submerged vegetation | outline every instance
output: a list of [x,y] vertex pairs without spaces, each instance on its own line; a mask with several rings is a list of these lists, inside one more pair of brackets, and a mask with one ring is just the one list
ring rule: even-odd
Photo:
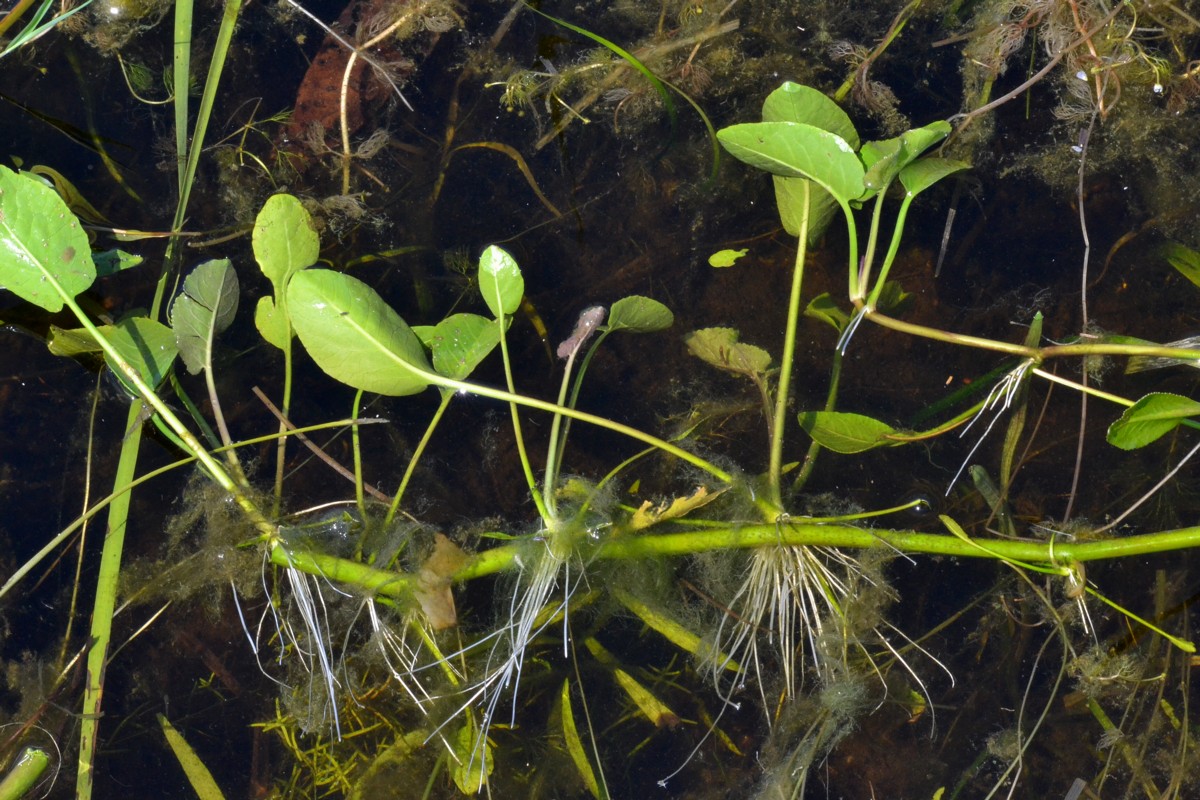
[[[685,797],[1190,797],[1196,791],[1191,553],[1200,543],[1189,471],[1200,414],[1191,323],[1200,293],[1199,214],[1190,184],[1200,24],[1184,4],[1151,0],[870,4],[661,1],[468,8],[444,0],[356,1],[330,24],[293,0],[265,9],[229,1],[215,30],[194,26],[188,1],[60,9],[19,5],[0,20],[11,127],[19,161],[0,166],[0,319],[10,354],[5,384],[3,602],[6,720],[0,797],[196,791],[199,796],[624,797],[659,791]],[[80,120],[37,91],[39,75],[83,77],[82,56],[98,64]],[[39,136],[48,127],[87,152],[87,166]]]

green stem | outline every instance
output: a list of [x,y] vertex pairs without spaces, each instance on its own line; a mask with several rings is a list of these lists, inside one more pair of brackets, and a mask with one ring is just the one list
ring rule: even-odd
[[[257,528],[265,535],[274,535],[275,529],[249,497],[174,413],[131,365],[126,362],[52,275],[44,271],[46,278],[83,326],[93,337],[108,359],[135,388],[141,400],[150,405],[184,444],[190,454],[197,458],[215,481],[233,497],[239,506]],[[134,415],[129,421],[130,426],[137,425],[138,421]],[[135,404],[139,413],[142,406]]]
[[[557,507],[554,493],[558,478],[561,455],[560,448],[566,441],[560,441],[560,433],[564,418],[561,413],[554,413],[552,421],[542,488],[544,505],[552,517],[557,517]],[[577,349],[571,351],[567,359],[556,404],[561,407],[566,407],[567,394]]]
[[[622,536],[616,534],[588,556],[600,559],[639,559],[684,556],[710,551],[785,546],[873,549],[885,548],[899,552],[982,559],[1059,567],[1068,563],[1104,560],[1180,550],[1200,546],[1200,526],[1102,541],[1068,542],[1059,540],[1042,542],[993,539],[964,539],[954,535],[883,529],[867,529],[849,525],[793,520],[784,522]],[[371,592],[399,599],[407,599],[419,576],[380,570],[361,563],[320,554],[289,550],[277,542],[271,549],[271,561],[282,566],[290,566]],[[457,583],[517,568],[520,555],[527,552],[527,542],[523,540],[480,552],[453,576]]]
[[[865,316],[877,324],[893,330],[948,343],[1015,355],[1032,360],[1037,363],[1054,358],[1081,356],[1138,356],[1166,358],[1200,362],[1200,348],[1181,348],[1151,345],[1108,343],[1052,345],[1038,348],[945,331],[899,320],[874,310],[865,309]],[[866,308],[860,303],[860,308]]]
[[384,596],[400,602],[413,600],[413,591],[419,587],[419,576],[377,569],[356,561],[334,557],[311,551],[290,549],[277,540],[270,548],[270,559],[273,564],[287,568],[294,568],[306,573],[321,576],[331,580],[358,588],[366,594]]
[[[356,423],[351,430],[352,454],[354,466],[356,503],[360,516],[364,521],[367,517],[363,485],[361,438],[359,434],[359,427]],[[361,403],[364,393],[360,388],[355,394],[352,406],[352,418],[356,421],[360,418]]]
[[384,520],[383,527],[386,529],[394,519],[411,478],[420,459],[447,408],[454,396],[454,393],[443,391],[441,395],[441,402],[429,422],[423,435],[411,457]]
[[859,273],[858,252],[857,229],[853,212],[849,203],[831,191],[831,194],[839,204],[843,212],[847,225],[847,233],[849,270],[848,283],[850,298],[862,298],[861,289],[859,282]]
[[[451,378],[419,368],[397,356],[393,355],[396,364],[431,385],[509,403],[512,407],[517,434],[517,444],[528,482],[534,489],[536,485],[525,451],[515,407],[522,406],[553,414],[557,414],[618,433],[647,444],[672,455],[708,473],[724,483],[733,483],[733,475],[698,456],[671,443],[627,425],[595,415],[516,393],[512,386],[511,373],[508,362],[505,341],[501,336],[501,345],[509,391],[505,391]],[[543,505],[540,493],[532,492],[544,520],[550,518]]]
[[[830,412],[835,411],[837,399],[844,354],[841,348],[834,347],[830,383],[824,410]],[[815,468],[816,461],[822,448],[819,442],[814,439],[810,444],[803,463],[792,486],[793,493],[800,491],[807,482]]]
[[870,549],[885,547],[903,552],[959,557],[1005,559],[1047,564],[1093,561],[1178,550],[1200,546],[1200,526],[1108,540],[1083,542],[1045,542],[986,539],[965,540],[951,535],[880,529],[865,529],[843,525],[816,524],[794,520],[786,523],[748,525],[739,527],[612,539],[600,548],[598,558],[634,558],[685,554],[732,548],[750,548],[774,545],[835,547]]
[[866,307],[870,312],[875,309],[879,298],[885,286],[888,274],[897,254],[901,239],[908,210],[915,195],[909,191],[905,196],[899,208],[889,247],[880,270],[876,284],[867,301]]
[[851,295],[851,301],[857,304],[862,298],[868,287],[878,236],[878,232],[883,204],[886,189],[876,194],[866,248],[863,255],[861,264],[852,264],[852,268],[857,270],[857,281],[856,288]]
[[[506,383],[509,392],[495,392],[505,396],[493,398],[508,401],[518,454],[530,494],[541,518],[549,525],[551,515],[545,504],[542,495],[538,492],[536,480],[524,441],[518,409],[520,396],[516,392],[506,338],[506,315],[501,314],[495,321],[499,328],[499,340]],[[426,379],[429,383],[456,391],[464,390],[469,384],[423,371],[402,360],[399,363]]]
[[26,747],[0,783],[0,800],[13,800],[26,797],[41,779],[50,764],[50,757],[47,751],[39,747]]
[[[174,5],[174,21],[172,73],[175,122],[175,134],[178,194],[177,212],[181,212],[186,206],[190,188],[187,178],[188,136],[188,102],[190,95],[189,87],[191,72],[190,62],[193,13],[193,0],[178,0]],[[177,213],[176,222],[181,224],[181,213]]]
[[[77,766],[76,797],[85,800],[93,795],[93,766],[97,743],[105,673],[115,608],[123,546],[128,520],[128,495],[122,495],[126,502],[114,504],[110,510],[97,578],[90,631],[91,645],[88,651],[82,713],[80,724],[80,748]],[[123,441],[114,481],[114,486],[123,486],[133,481],[141,439],[140,435],[135,435]],[[136,400],[131,404],[127,417],[127,427],[140,432],[142,402]],[[71,301],[72,308],[82,321],[88,319]],[[105,344],[98,332],[92,331],[98,342]],[[125,369],[136,375],[126,364]]]
[[783,508],[781,491],[783,442],[787,411],[787,405],[791,387],[793,362],[795,355],[797,330],[800,317],[800,306],[811,200],[811,182],[805,181],[803,185],[803,198],[798,229],[798,241],[793,271],[781,364],[775,400],[774,419],[770,444],[768,483],[772,503],[779,509]]
[[[288,338],[283,350],[284,358],[284,380],[281,407],[282,418],[279,428],[281,434],[287,431],[287,424],[284,420],[290,419],[290,404],[292,392],[293,371],[292,330],[286,310],[286,295],[275,297],[276,307],[281,315],[287,322]],[[281,436],[277,442],[276,453],[276,469],[272,509],[272,517],[278,517],[282,508],[282,492],[286,461],[286,453],[287,437]]]

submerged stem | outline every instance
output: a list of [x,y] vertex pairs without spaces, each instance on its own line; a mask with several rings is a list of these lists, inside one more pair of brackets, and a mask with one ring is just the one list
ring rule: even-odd
[[805,181],[801,183],[803,199],[799,217],[798,242],[794,264],[784,342],[774,408],[774,422],[772,429],[768,478],[771,499],[778,508],[783,508],[781,489],[783,436],[791,385],[792,369],[796,346],[796,337],[800,314],[800,304],[811,201],[811,182]]

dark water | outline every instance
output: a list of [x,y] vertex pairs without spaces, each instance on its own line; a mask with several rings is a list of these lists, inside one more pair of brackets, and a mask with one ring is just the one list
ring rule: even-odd
[[[1191,751],[1187,657],[1094,600],[1087,631],[1059,583],[989,563],[916,556],[885,568],[895,594],[886,617],[929,655],[890,635],[914,671],[892,666],[883,644],[867,646],[883,677],[861,663],[842,704],[811,674],[803,698],[779,703],[775,651],[763,645],[765,692],[750,684],[724,706],[707,672],[605,595],[606,586],[639,584],[696,627],[716,627],[745,560],[589,566],[599,598],[572,609],[573,658],[565,658],[558,624],[531,646],[518,700],[499,701],[493,796],[589,797],[563,741],[561,687],[573,684],[576,720],[587,703],[610,796],[733,797],[978,797],[1016,780],[1014,796],[1065,797],[1079,778],[1104,798],[1171,790],[1186,798]],[[385,55],[399,66],[411,111],[386,94],[368,106],[356,142],[385,129],[393,143],[351,172],[363,216],[329,215],[321,255],[338,268],[366,255],[416,248],[347,268],[374,286],[412,324],[433,324],[450,309],[481,311],[474,288],[451,266],[499,242],[522,264],[532,313],[517,315],[509,339],[519,390],[552,399],[561,373],[546,351],[568,336],[581,309],[635,293],[657,298],[676,313],[669,332],[611,338],[592,363],[579,407],[655,433],[676,430],[690,408],[716,409],[688,445],[748,476],[767,467],[763,418],[749,382],[711,369],[687,354],[682,335],[701,326],[736,326],[743,340],[779,352],[795,242],[779,228],[769,178],[725,156],[711,181],[712,152],[699,118],[679,97],[673,126],[651,86],[631,69],[599,90],[608,94],[541,149],[536,144],[598,80],[578,66],[601,62],[594,43],[523,11],[490,55],[474,65],[507,8],[428,6],[424,32]],[[892,277],[911,295],[904,320],[1017,343],[1039,310],[1048,341],[1070,339],[1081,329],[1081,196],[1090,240],[1088,302],[1094,328],[1163,342],[1194,334],[1197,288],[1168,266],[1158,249],[1167,237],[1198,247],[1191,148],[1197,127],[1182,52],[1195,52],[1197,30],[1165,10],[1164,36],[1137,42],[1170,65],[1163,94],[1129,60],[1120,97],[1093,131],[1081,182],[1074,145],[1091,118],[1063,122],[1053,111],[1071,93],[1069,59],[1043,83],[997,112],[990,138],[960,137],[946,153],[974,163],[968,181],[932,188],[913,207]],[[270,721],[314,707],[304,675],[277,662],[277,629],[260,586],[258,556],[226,547],[248,536],[203,485],[178,471],[135,492],[123,595],[138,599],[116,619],[117,643],[128,639],[169,599],[169,608],[114,657],[107,678],[96,796],[185,795],[189,790],[153,716],[164,713],[183,731],[228,796],[342,796],[360,779],[367,796],[457,796],[436,739],[412,755],[378,758],[404,732],[429,730],[369,648],[359,602],[318,581],[345,652],[343,730],[369,732],[331,744],[327,725],[285,726],[308,757],[298,761]],[[250,387],[279,395],[282,359],[254,333],[252,303],[270,288],[254,267],[247,236],[215,241],[248,225],[266,197],[281,189],[318,202],[341,192],[335,157],[307,155],[303,170],[277,169],[287,134],[270,116],[290,107],[323,35],[302,18],[257,5],[243,10],[189,209],[183,265],[229,256],[243,281],[242,309],[219,349],[218,388],[235,440],[275,429]],[[77,32],[51,36],[5,60],[0,92],[43,116],[7,104],[0,123],[8,154],[58,169],[118,228],[168,230],[176,196],[171,108],[133,100],[112,52],[97,50],[93,14]],[[696,99],[717,127],[757,119],[762,98],[785,78],[833,92],[847,75],[837,42],[877,43],[899,8],[865,4],[850,11],[745,2],[725,13],[713,3],[544,4],[543,8],[627,46]],[[124,434],[125,398],[92,364],[58,360],[44,351],[45,315],[0,294],[0,482],[5,576],[74,519],[84,500],[91,400],[97,388],[90,497],[106,494]],[[1007,502],[1021,536],[1066,514],[1081,428],[1085,444],[1072,516],[1103,523],[1125,510],[1193,446],[1184,432],[1129,454],[1103,441],[1120,409],[1092,399],[1082,426],[1079,395],[1038,381],[1030,389],[1018,468]],[[72,794],[79,688],[71,676],[47,698],[60,655],[83,647],[103,527],[93,523],[85,544],[66,544],[3,600],[4,713],[14,725],[30,721],[64,752],[53,796]],[[493,546],[483,532],[530,533],[537,518],[521,473],[507,409],[480,398],[453,403],[405,500],[425,536],[440,529],[469,551]],[[878,509],[920,494],[976,537],[997,525],[967,478],[948,488],[988,420],[963,435],[856,455],[825,453],[793,508],[820,513],[833,502]],[[839,407],[907,427],[930,427],[921,412],[1002,364],[1003,358],[863,325],[845,359]],[[914,17],[872,70],[914,125],[963,110],[963,42],[931,46],[958,33],[988,30],[983,9],[936,8]],[[1186,639],[1193,580],[1187,553],[1089,565],[1087,576],[1116,602]],[[365,476],[390,493],[438,402],[432,393],[369,402],[390,423],[363,429]],[[512,580],[485,578],[456,589],[461,630],[438,641],[450,653],[506,618]],[[824,406],[835,334],[809,319],[800,326],[793,401],[796,412]],[[113,317],[148,305],[165,246],[153,239],[124,246],[147,257],[142,269],[101,282],[87,295]],[[354,489],[293,444],[284,504],[289,513],[352,498]],[[346,416],[354,392],[327,379],[298,351],[293,419],[309,423]],[[1187,468],[1117,531],[1123,536],[1191,525],[1197,496]],[[648,459],[617,480],[617,503],[690,494],[699,476],[663,459]],[[616,435],[574,425],[565,472],[595,480],[640,449]],[[837,222],[809,254],[803,302],[827,290],[845,306],[845,229]],[[1104,390],[1133,399],[1153,390],[1195,396],[1195,371],[1182,367],[1124,376],[1118,363],[1093,374]],[[603,660],[585,651],[591,636],[680,718],[658,728],[639,715]],[[146,96],[165,96],[159,72],[170,60],[170,15],[121,47],[122,58],[156,74]],[[540,202],[510,157],[487,147],[442,153],[450,129],[454,144],[501,143],[519,152],[558,216]],[[892,116],[860,98],[847,109],[866,139],[891,135]],[[44,120],[96,131],[123,178],[119,184],[101,158]],[[528,69],[534,96],[521,113],[506,111],[500,83]],[[420,674],[438,719],[463,702],[432,669]],[[997,476],[1006,424],[1002,419],[970,460]],[[697,49],[669,47],[718,18],[741,23]],[[254,485],[271,486],[274,445],[246,451]],[[549,422],[529,415],[523,427],[539,470]],[[1025,80],[1030,43],[991,91],[996,97]],[[155,436],[143,446],[142,471],[173,459],[171,445]],[[750,249],[733,269],[711,269],[707,255],[725,247]],[[348,435],[317,435],[336,461],[352,463]],[[194,37],[206,55],[219,11],[206,6]],[[792,426],[784,461],[802,460],[809,440]],[[880,524],[939,531],[928,512]],[[505,378],[495,355],[472,378],[499,386]],[[956,215],[938,276],[934,274],[950,208]],[[1078,381],[1079,364],[1064,361],[1046,367]],[[1088,696],[1124,734],[1107,734]],[[1041,596],[1065,619],[1065,644]],[[263,647],[251,652],[239,613]],[[328,21],[342,12],[331,5],[311,9]],[[205,395],[199,380],[183,378],[195,398]],[[243,590],[236,605],[226,575]],[[199,508],[208,521],[183,524]]]

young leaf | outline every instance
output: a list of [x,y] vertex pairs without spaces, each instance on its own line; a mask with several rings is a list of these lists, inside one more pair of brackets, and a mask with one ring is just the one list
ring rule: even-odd
[[429,386],[429,381],[416,371],[431,371],[422,344],[404,321],[366,284],[350,276],[324,269],[306,269],[294,275],[287,287],[288,312],[291,323],[311,357],[326,374],[355,388],[380,394],[399,396],[414,394]]
[[475,314],[462,313],[450,316],[440,321],[433,329],[426,343],[431,350],[434,369],[441,374],[456,380],[465,379],[499,342],[499,330],[495,322]]
[[55,191],[39,180],[0,166],[0,285],[27,301],[51,312],[61,311],[65,300],[52,282],[56,283],[67,297],[72,298],[89,287],[95,280],[96,270],[90,254],[89,242],[78,221]]
[[610,307],[607,328],[611,331],[625,330],[635,333],[646,333],[668,329],[674,322],[673,313],[663,304],[648,297],[634,295],[619,299]]
[[896,443],[888,438],[900,432],[881,421],[860,414],[826,411],[802,412],[798,418],[800,426],[819,444],[832,451],[845,454],[859,453],[881,446],[890,446]]
[[[806,123],[840,137],[854,150],[858,149],[860,140],[852,122],[841,107],[818,90],[790,82],[786,82],[770,94],[764,103],[762,114],[764,122],[789,122]],[[805,184],[809,184],[807,239],[809,244],[814,244],[825,231],[837,208],[837,201],[824,189],[803,178],[792,178],[775,175],[773,179],[777,205],[784,228],[791,236],[799,236],[803,206],[803,192]]]
[[1200,414],[1200,403],[1187,397],[1169,393],[1152,393],[1144,396],[1128,409],[1109,427],[1106,438],[1110,444],[1125,450],[1131,450],[1146,446],[1177,427],[1183,420]]
[[480,291],[486,304],[496,318],[512,315],[519,308],[524,292],[524,281],[519,267],[511,255],[493,244],[483,252],[479,261],[478,283]]
[[899,174],[899,178],[907,193],[910,197],[918,194],[949,175],[962,170],[969,169],[970,165],[964,162],[949,159],[933,157],[926,157],[918,160],[904,167]]
[[826,322],[832,326],[839,334],[843,331],[850,320],[850,316],[835,303],[827,291],[816,297],[809,303],[804,312],[805,316]]
[[252,244],[255,257],[263,273],[272,283],[276,296],[282,296],[289,278],[296,272],[316,263],[319,257],[319,237],[312,225],[311,218],[307,211],[296,197],[286,194],[277,194],[268,198],[256,218],[252,236]]
[[685,338],[685,343],[691,353],[717,368],[747,376],[761,375],[767,372],[772,358],[768,352],[759,347],[737,341],[740,334],[733,328],[715,327],[694,331]]
[[92,255],[98,277],[105,277],[141,265],[144,260],[142,256],[129,253],[119,249],[97,252]]
[[822,186],[841,202],[848,202],[863,196],[865,189],[863,182],[864,168],[856,153],[842,137],[808,124],[789,122],[764,122],[734,125],[718,131],[718,137],[724,147],[739,160],[775,175],[809,178]]
[[226,329],[232,322],[236,313],[239,297],[237,276],[227,258],[202,263],[195,268],[184,281],[182,293],[176,298],[171,308],[171,322],[179,352],[190,374],[196,374],[211,364],[211,357],[216,335]]
[[906,131],[899,136],[892,139],[865,143],[861,150],[863,161],[868,167],[864,180],[866,187],[876,191],[882,191],[905,168],[914,162],[929,147],[945,138],[951,130],[949,123],[939,120],[922,127]]
[[906,309],[912,297],[911,293],[905,292],[898,281],[887,280],[883,285],[876,300],[877,307],[886,313],[894,315],[901,313]]
[[763,122],[789,122],[806,123],[841,137],[856,151],[859,147],[859,136],[851,120],[842,108],[833,100],[814,88],[786,81],[768,96],[763,105],[762,118]]

